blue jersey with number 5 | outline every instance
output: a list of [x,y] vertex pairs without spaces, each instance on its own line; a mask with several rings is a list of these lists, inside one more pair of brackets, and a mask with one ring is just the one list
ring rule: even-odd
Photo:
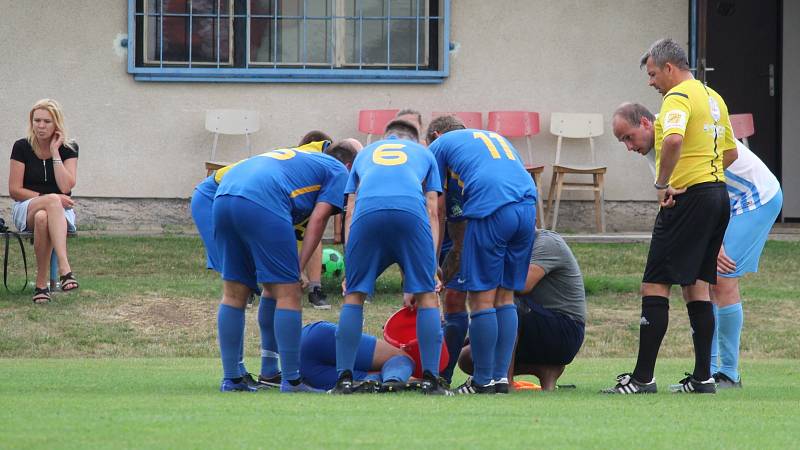
[[371,211],[391,209],[407,211],[418,216],[427,222],[425,192],[442,192],[440,178],[434,156],[428,149],[412,141],[391,138],[373,143],[360,151],[354,161],[345,192],[357,194],[353,221]]
[[430,151],[435,155],[441,177],[448,185],[454,180],[461,189],[463,201],[463,217],[470,219],[480,219],[488,216],[501,207],[507,204],[528,201],[533,203],[536,199],[536,188],[532,179],[525,169],[521,158],[515,149],[505,138],[494,132],[472,129],[450,131],[436,139],[430,147]]
[[296,224],[303,222],[311,213],[317,202],[325,202],[331,204],[335,211],[342,208],[344,197],[344,189],[347,178],[347,169],[341,162],[328,155],[296,149],[278,149],[247,159],[232,167],[221,180],[215,196],[230,195],[238,196],[248,199]]

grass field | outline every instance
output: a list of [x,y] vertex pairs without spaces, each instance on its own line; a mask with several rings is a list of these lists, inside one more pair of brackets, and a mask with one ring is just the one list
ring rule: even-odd
[[[793,448],[800,438],[800,358],[798,283],[800,276],[800,242],[769,242],[762,259],[761,272],[744,280],[743,390],[704,397],[668,395],[666,387],[691,368],[692,349],[685,309],[679,299],[673,299],[670,327],[656,372],[663,393],[642,398],[608,398],[595,393],[613,382],[614,375],[632,369],[638,335],[638,285],[646,254],[646,244],[576,244],[572,246],[585,275],[589,306],[586,343],[561,381],[576,384],[578,389],[545,394],[524,392],[501,398],[424,398],[414,394],[336,398],[308,395],[288,396],[271,393],[224,395],[217,392],[220,374],[216,342],[215,312],[221,289],[217,276],[201,269],[204,259],[197,237],[81,237],[70,241],[71,260],[82,287],[78,294],[57,294],[50,305],[33,306],[29,294],[0,294],[0,448],[254,448],[406,447],[435,448],[628,447]],[[381,278],[375,301],[366,307],[366,331],[380,335],[383,320],[399,306],[400,278],[394,269]],[[333,296],[334,308],[330,311],[304,310],[304,321],[337,319],[341,296]],[[247,355],[257,356],[257,326],[254,314],[248,314]],[[259,368],[256,358],[247,359],[251,372]],[[12,267],[12,282],[19,282],[18,267]],[[326,282],[327,292],[335,292],[336,283]]]

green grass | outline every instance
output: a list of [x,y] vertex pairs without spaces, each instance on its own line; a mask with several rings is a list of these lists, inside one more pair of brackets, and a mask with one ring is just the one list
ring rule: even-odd
[[660,362],[657,374],[663,393],[640,397],[608,397],[596,392],[611,381],[611,375],[631,365],[631,360],[585,359],[574,362],[562,379],[577,386],[576,390],[561,390],[554,393],[522,392],[503,397],[427,398],[416,393],[345,397],[307,394],[285,395],[274,392],[223,394],[216,392],[219,364],[216,359],[186,358],[158,358],[150,359],[66,360],[37,359],[3,360],[0,366],[0,397],[4,402],[0,414],[0,447],[5,448],[331,448],[641,448],[795,448],[800,435],[796,420],[800,412],[800,388],[795,381],[800,373],[800,362],[792,360],[745,362],[746,388],[707,396],[677,395],[666,393],[667,383],[678,379],[689,360],[668,360]]
[[[769,242],[761,259],[761,271],[742,280],[745,315],[742,355],[745,389],[706,397],[668,395],[665,388],[691,367],[692,344],[685,309],[676,289],[673,293],[669,331],[663,345],[656,374],[663,393],[642,398],[608,398],[595,393],[611,384],[615,374],[632,369],[637,344],[640,298],[637,291],[648,248],[643,244],[575,244],[571,246],[584,272],[588,303],[587,337],[580,354],[561,380],[579,387],[550,394],[522,392],[503,398],[432,399],[414,395],[337,398],[307,395],[285,396],[272,393],[222,395],[217,392],[221,372],[216,341],[216,310],[222,287],[217,275],[204,269],[204,253],[197,237],[81,237],[70,240],[70,259],[82,286],[77,293],[55,295],[52,304],[32,305],[30,290],[24,294],[0,294],[0,448],[165,448],[386,447],[425,448],[640,447],[796,448],[800,432],[796,422],[800,408],[800,348],[798,286],[800,275],[800,242]],[[365,310],[365,331],[380,336],[382,322],[400,306],[400,276],[394,267],[379,279],[376,298]],[[341,298],[336,280],[324,282],[335,308],[327,312],[304,308],[303,321],[337,320]],[[258,355],[258,329],[255,314],[247,314],[247,355]],[[19,267],[12,265],[11,283],[21,283]],[[257,360],[249,359],[251,371],[259,366]]]

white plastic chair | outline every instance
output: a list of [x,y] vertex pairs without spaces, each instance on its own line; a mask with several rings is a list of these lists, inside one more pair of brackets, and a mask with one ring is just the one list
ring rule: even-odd
[[211,154],[211,161],[215,160],[215,155],[219,137],[220,134],[231,135],[245,135],[248,152],[248,156],[252,155],[249,136],[254,133],[258,132],[260,128],[260,115],[258,111],[247,110],[217,109],[217,110],[206,110],[205,129],[214,134],[214,139]]
[[[595,199],[595,217],[597,232],[605,232],[604,199],[604,178],[607,168],[596,164],[594,138],[603,134],[603,118],[600,114],[562,113],[551,113],[550,133],[558,136],[556,154],[548,199],[548,211],[551,215],[551,230],[556,230],[559,205],[562,190],[574,190],[593,191]],[[560,164],[563,139],[588,139],[591,158],[589,165]],[[565,182],[564,179],[567,174],[574,175],[592,175],[594,182]],[[555,195],[555,209],[552,208],[552,203]]]

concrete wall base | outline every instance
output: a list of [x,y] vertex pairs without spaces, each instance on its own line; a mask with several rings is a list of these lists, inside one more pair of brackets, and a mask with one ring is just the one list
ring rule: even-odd
[[[121,198],[76,197],[76,211],[79,231],[91,231],[101,233],[162,234],[196,233],[189,210],[189,199]],[[607,201],[605,205],[606,213],[606,232],[650,232],[658,209],[656,202],[632,201]],[[594,233],[594,204],[590,201],[565,200],[561,202],[559,212],[558,231],[562,233]],[[10,222],[10,212],[12,201],[9,197],[0,197],[0,215]]]

